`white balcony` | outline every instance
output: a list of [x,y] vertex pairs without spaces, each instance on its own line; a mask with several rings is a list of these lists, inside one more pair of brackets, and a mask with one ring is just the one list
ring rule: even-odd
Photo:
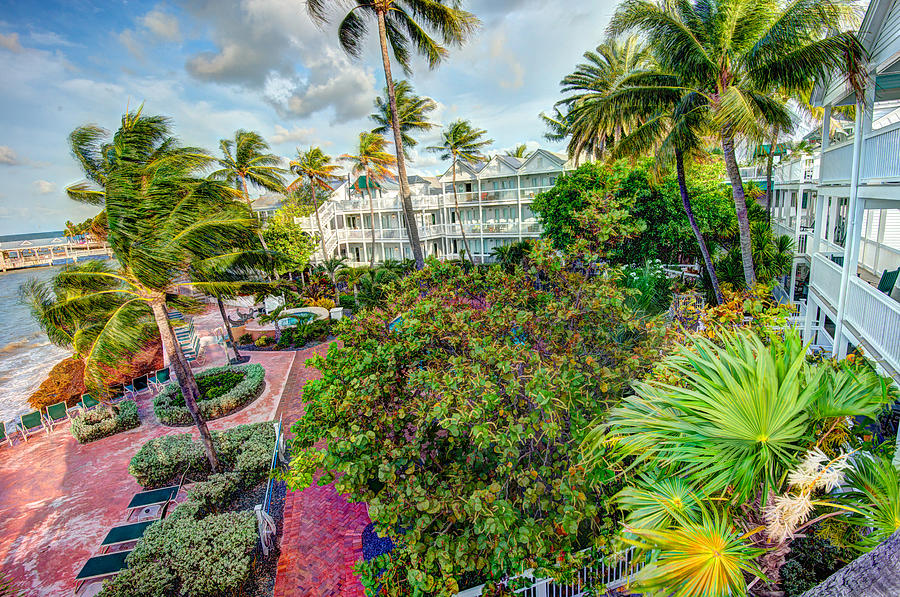
[[851,169],[853,158],[853,139],[841,143],[833,145],[827,148],[822,155],[820,169],[820,182],[823,184],[846,184],[850,182]]
[[838,305],[842,272],[842,268],[831,260],[826,254],[818,253],[813,255],[811,263],[810,286],[814,289],[836,310]]
[[864,182],[879,182],[884,181],[891,182],[900,180],[900,123],[874,131],[866,136],[863,149],[860,177]]

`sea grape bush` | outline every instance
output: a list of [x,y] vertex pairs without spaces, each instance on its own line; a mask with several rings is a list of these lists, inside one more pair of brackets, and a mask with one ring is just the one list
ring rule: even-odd
[[334,482],[338,490],[366,503],[379,535],[390,536],[400,553],[387,560],[402,563],[404,570],[386,570],[383,578],[399,579],[389,590],[454,594],[462,575],[500,576],[528,568],[549,569],[554,576],[564,573],[555,564],[569,561],[565,556],[602,538],[615,527],[616,513],[608,502],[618,486],[609,470],[579,467],[578,451],[587,427],[621,397],[630,381],[644,375],[656,360],[664,331],[658,320],[635,315],[612,276],[585,277],[544,242],[532,250],[529,269],[475,268],[468,271],[456,264],[436,263],[403,279],[392,291],[389,310],[370,309],[339,325],[342,343],[314,362],[324,377],[305,386],[306,413],[293,428],[292,464],[287,479],[294,490],[311,484],[318,466],[328,471],[318,483]]
[[[200,413],[206,421],[224,417],[259,397],[264,388],[265,369],[259,363],[251,363],[246,365],[215,367],[196,374],[197,383],[201,391],[201,400],[197,402]],[[163,425],[193,425],[193,421],[184,401],[180,388],[174,383],[166,386],[154,399],[154,414]]]
[[70,428],[71,433],[79,443],[83,444],[98,440],[140,426],[140,421],[136,404],[132,399],[118,404],[115,411],[102,405],[89,411],[82,411],[73,418]]

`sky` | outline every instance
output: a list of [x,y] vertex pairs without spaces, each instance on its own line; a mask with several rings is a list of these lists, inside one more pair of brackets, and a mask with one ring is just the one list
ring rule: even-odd
[[[291,157],[299,147],[318,145],[334,157],[350,151],[359,132],[373,127],[367,116],[385,83],[377,40],[371,31],[361,60],[350,59],[337,44],[336,25],[318,27],[307,17],[304,0],[171,0],[161,3],[124,1],[74,0],[37,2],[0,0],[0,235],[63,229],[66,221],[82,221],[99,209],[74,203],[65,196],[64,187],[83,178],[68,149],[66,137],[76,126],[92,123],[114,131],[124,111],[143,104],[145,113],[169,115],[182,142],[216,151],[220,140],[242,128],[260,132],[280,156]],[[559,98],[559,80],[579,63],[582,53],[598,45],[615,6],[615,0],[464,0],[463,5],[481,19],[482,27],[464,48],[452,48],[448,58],[434,71],[421,61],[413,62],[412,82],[417,93],[431,97],[439,104],[431,119],[441,125],[463,117],[487,131],[496,152],[524,143],[560,151],[563,147],[544,141],[539,112],[548,111]],[[437,142],[438,128],[421,136],[410,172],[431,175],[447,169],[435,155],[421,149]],[[395,66],[395,79],[403,74]]]

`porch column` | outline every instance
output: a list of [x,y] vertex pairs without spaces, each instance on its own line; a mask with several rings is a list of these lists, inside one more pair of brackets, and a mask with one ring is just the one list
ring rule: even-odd
[[802,336],[802,341],[806,344],[812,343],[812,336],[813,320],[818,307],[813,295],[810,291],[808,295],[806,306],[806,314]]
[[843,359],[847,352],[843,321],[845,315],[847,291],[851,277],[856,276],[857,272],[864,206],[865,202],[859,198],[859,174],[865,136],[871,131],[875,96],[875,82],[870,80],[866,88],[864,101],[857,101],[855,131],[853,143],[853,156],[851,168],[850,196],[848,206],[848,223],[844,246],[844,260],[842,272],[834,342],[832,355]]
[[795,253],[792,263],[792,268],[790,280],[790,285],[788,295],[789,299],[793,304],[795,292],[799,253],[801,220],[801,216],[805,187],[801,184],[798,191],[797,203],[795,213],[794,231]]
[[478,193],[477,197],[478,201],[479,227],[479,233],[480,255],[481,253],[480,263],[485,263],[484,225],[485,225],[482,206],[481,180],[479,176],[477,179],[477,185]]
[[522,229],[523,226],[522,221],[522,207],[521,184],[521,176],[517,173],[516,177],[517,187],[517,219],[518,241],[522,242],[523,238]]

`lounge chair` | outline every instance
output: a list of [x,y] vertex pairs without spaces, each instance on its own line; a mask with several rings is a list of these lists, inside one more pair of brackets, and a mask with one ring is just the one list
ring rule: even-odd
[[119,526],[111,528],[102,542],[100,547],[104,552],[113,547],[127,543],[134,542],[141,538],[146,528],[157,521],[154,519]]
[[83,411],[87,411],[93,409],[101,403],[97,399],[93,398],[90,394],[87,393],[82,395],[81,400],[78,405]]
[[[135,494],[126,508],[128,511],[127,521],[131,516],[135,510],[155,506],[161,506],[165,507],[170,501],[174,500],[181,487],[181,484],[162,488],[145,491]],[[160,511],[160,517],[166,512],[163,507]]]
[[12,441],[7,433],[6,428],[6,421],[0,421],[0,441],[6,441],[12,447]]
[[171,377],[169,367],[158,370],[148,378],[148,383],[154,391],[159,391],[170,381]]
[[19,427],[25,441],[27,442],[28,436],[41,430],[43,430],[49,433],[49,431],[40,410],[21,415],[20,416],[20,420]]
[[126,550],[96,556],[89,558],[75,578],[76,584],[76,593],[82,584],[87,581],[112,576],[118,573],[126,567],[125,561],[127,557],[132,551]]
[[64,401],[59,403],[47,406],[45,410],[45,414],[46,422],[50,430],[52,430],[55,424],[70,419],[69,409]]
[[900,275],[900,267],[896,270],[891,271],[885,270],[883,272],[878,285],[877,290],[886,294],[890,295]]
[[148,376],[141,376],[141,377],[132,379],[132,383],[124,385],[124,397],[129,398],[133,398],[145,391],[149,389]]

